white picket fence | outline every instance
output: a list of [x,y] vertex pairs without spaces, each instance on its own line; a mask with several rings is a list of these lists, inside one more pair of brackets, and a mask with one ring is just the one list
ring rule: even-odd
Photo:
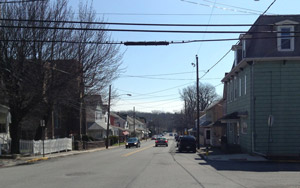
[[[46,154],[58,152],[63,151],[72,150],[72,139],[70,138],[61,138],[59,139],[53,139],[45,140],[44,143],[44,153]],[[32,140],[20,140],[20,154],[34,154],[34,155],[43,153],[43,141],[41,140],[36,141]]]

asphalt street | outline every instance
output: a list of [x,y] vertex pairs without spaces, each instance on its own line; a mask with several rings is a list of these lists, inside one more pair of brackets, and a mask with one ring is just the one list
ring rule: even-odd
[[208,162],[201,159],[198,154],[192,153],[178,153],[175,147],[175,141],[169,140],[169,147],[154,147],[154,141],[141,142],[141,148],[134,148],[126,149],[123,147],[83,154],[59,158],[52,159],[31,164],[0,169],[0,188],[56,188],[60,187],[69,188],[153,188],[182,188],[187,187],[191,188],[208,187],[226,187],[230,188],[241,187],[300,187],[300,164],[284,163],[230,162]]

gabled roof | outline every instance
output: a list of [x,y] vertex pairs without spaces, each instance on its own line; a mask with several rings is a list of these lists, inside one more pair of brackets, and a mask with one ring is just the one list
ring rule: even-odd
[[[107,124],[103,122],[99,121],[101,122],[98,122],[88,123],[88,130],[106,130],[107,128]],[[110,131],[112,129],[111,126],[109,127]]]
[[[129,116],[127,116],[127,121],[129,124],[133,124],[133,122],[134,118]],[[142,125],[146,124],[142,122],[135,118],[135,124],[144,124]]]

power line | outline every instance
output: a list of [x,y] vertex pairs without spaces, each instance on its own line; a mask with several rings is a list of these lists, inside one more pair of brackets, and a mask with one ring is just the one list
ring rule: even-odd
[[231,52],[231,49],[227,51],[217,62],[204,73],[199,79],[199,80],[203,78],[204,76],[208,74],[210,70],[211,70],[219,63]]
[[221,3],[217,3],[207,0],[201,0],[204,1],[216,4],[223,5],[229,7],[240,9],[249,11],[254,12],[260,13],[261,15],[262,11],[259,11],[251,9],[241,7],[235,6],[230,5]]
[[[33,39],[35,40],[27,39],[0,39],[0,41],[5,42],[26,42],[45,43],[61,43],[80,44],[122,44],[120,45],[127,43],[122,41],[115,42],[107,41],[103,42],[93,41],[81,41],[61,40],[46,40],[48,39],[43,40],[39,40]],[[195,40],[188,40],[168,41],[164,41],[170,44],[184,44],[202,42],[217,42],[232,41],[241,40],[238,38],[227,38],[223,39],[215,39]],[[280,38],[284,38],[284,36],[277,36],[273,37],[253,37],[246,40],[258,40],[267,39]],[[296,35],[292,37],[300,37]],[[155,43],[157,41],[151,41]]]
[[[136,76],[166,76],[173,75],[188,74],[194,74],[195,72],[196,71],[192,71],[190,72],[183,72],[171,73],[159,74],[145,75],[133,75]],[[133,76],[131,75],[123,75],[126,76]],[[202,71],[204,71],[203,69]]]
[[35,2],[39,2],[40,1],[45,2],[48,0],[23,0],[19,1],[10,1],[0,2],[0,4],[6,4],[13,3],[11,4],[16,3],[22,3]]
[[277,0],[274,0],[263,13],[262,15],[266,15],[265,14],[271,7],[276,1]]
[[217,87],[223,85],[223,83],[221,83],[219,84],[214,86],[212,86],[216,88]]
[[[2,18],[4,19],[0,19],[2,21],[7,21],[24,22],[28,22],[57,23],[62,23],[79,24],[83,24],[102,25],[124,25],[129,26],[127,25],[134,26],[157,26],[162,27],[160,26],[169,27],[245,27],[250,26],[248,27],[255,26],[265,26],[276,25],[274,24],[186,24],[176,23],[172,24],[168,23],[147,23],[127,22],[98,22],[80,21],[76,21],[72,20],[68,21],[52,20],[45,20],[25,19],[12,19]],[[293,25],[300,25],[298,24],[292,24]],[[288,25],[292,25],[290,24],[288,24]]]
[[[208,25],[210,23],[212,16],[213,10],[214,12],[214,8],[213,6],[208,20]],[[202,46],[202,43],[201,43],[196,54],[198,54]],[[202,38],[203,40],[205,37],[205,33]],[[215,6],[217,0],[215,0],[214,3]],[[206,26],[205,31],[207,31],[208,27],[207,28]]]
[[[171,78],[155,77],[151,77],[135,76],[124,76],[122,77],[137,78],[147,79],[158,80],[169,80],[167,81],[172,80],[177,81],[182,80],[186,81],[187,80],[195,80],[193,79],[185,79],[181,78],[183,79],[179,78]],[[220,78],[207,78],[205,79],[203,80],[209,80],[222,79]]]
[[199,3],[192,1],[185,0],[181,0],[181,1],[192,4],[197,5],[208,7],[214,7],[222,10],[236,12],[244,13],[249,14],[254,14],[259,15],[259,13],[252,11],[241,10],[230,8],[222,7],[218,6],[214,6],[201,3]]
[[[209,31],[205,31],[185,30],[157,30],[137,29],[114,29],[94,28],[88,28],[68,27],[55,27],[35,26],[18,26],[0,25],[1,28],[6,28],[25,29],[42,29],[61,30],[66,30],[85,31],[103,31],[122,32],[139,32],[158,33],[176,33],[195,34],[203,33],[216,34],[242,34],[249,33],[247,34],[262,33],[268,34],[273,33],[287,33],[283,31],[264,30],[266,31],[218,31],[212,31],[214,30]],[[289,32],[292,33],[300,33],[300,31],[292,31],[294,32]]]
[[[210,14],[191,14],[185,13],[187,14],[171,13],[123,13],[109,12],[105,13],[99,12],[94,14],[108,15],[112,15],[129,16],[209,16]],[[214,16],[257,16],[257,13],[248,13],[246,14],[212,14]],[[78,14],[80,13],[76,13],[74,14]]]
[[178,96],[178,94],[172,94],[168,95],[163,95],[157,96],[159,95],[152,96],[152,95],[148,97],[140,97],[142,96],[138,97],[133,97],[127,98],[131,100],[132,98],[138,100],[150,99],[157,98],[161,98],[173,96]]

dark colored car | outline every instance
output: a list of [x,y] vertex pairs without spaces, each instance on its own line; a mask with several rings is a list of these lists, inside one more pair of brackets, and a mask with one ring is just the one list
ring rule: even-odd
[[156,147],[160,145],[166,145],[164,146],[168,147],[168,140],[165,138],[157,138],[157,140],[155,142],[155,147]]
[[136,137],[130,137],[132,138],[128,138],[128,140],[126,142],[126,148],[135,147],[140,147],[140,142],[138,138]]
[[177,142],[176,148],[177,147],[179,146],[179,143],[181,139],[183,136],[178,136],[176,140]]
[[180,152],[187,151],[185,152],[191,151],[195,153],[196,151],[196,141],[195,137],[191,136],[183,136],[180,140],[178,146],[178,151]]

